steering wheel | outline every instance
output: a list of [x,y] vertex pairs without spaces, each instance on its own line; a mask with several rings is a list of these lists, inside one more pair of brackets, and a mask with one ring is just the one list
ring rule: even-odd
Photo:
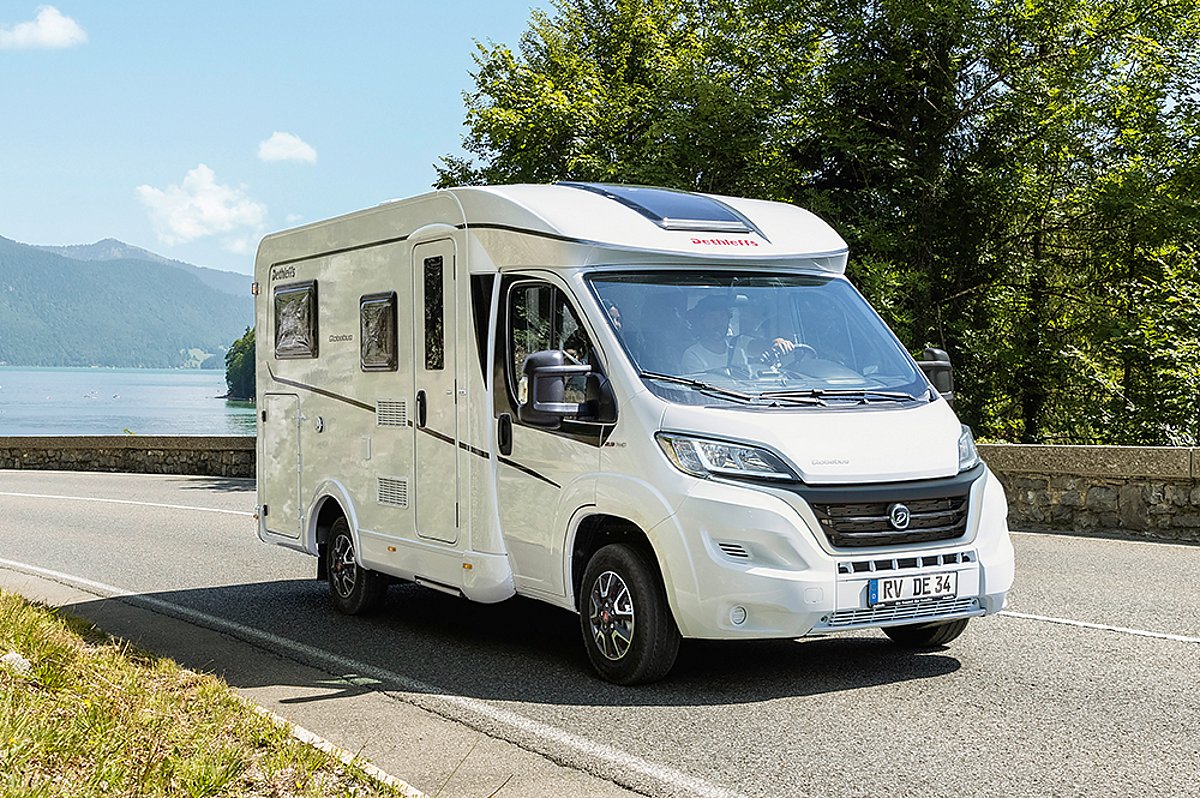
[[777,368],[795,364],[801,361],[818,357],[816,350],[812,346],[805,343],[793,342],[793,349],[783,354],[773,345],[763,353],[762,360],[770,366]]
[[792,350],[788,353],[781,355],[781,359],[789,359],[793,362],[802,361],[808,359],[814,359],[818,357],[817,352],[814,347],[805,343],[794,343]]

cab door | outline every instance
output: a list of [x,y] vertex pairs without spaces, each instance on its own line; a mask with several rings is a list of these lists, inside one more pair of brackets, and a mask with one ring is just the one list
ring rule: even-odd
[[[517,587],[564,595],[565,591],[561,549],[566,531],[557,515],[566,493],[586,496],[598,470],[604,427],[567,419],[553,429],[522,423],[515,407],[527,387],[523,382],[524,360],[535,351],[563,350],[572,360],[599,368],[598,353],[566,290],[544,280],[509,277],[502,286],[504,322],[497,337],[497,376],[494,403],[497,413],[499,452],[497,487],[501,524],[511,559]],[[582,402],[585,398],[585,377],[568,380],[566,402]]]
[[415,456],[415,516],[419,537],[450,543],[457,542],[459,521],[458,431],[457,427],[455,245],[451,239],[416,245],[413,250],[414,300],[414,360],[416,427]]

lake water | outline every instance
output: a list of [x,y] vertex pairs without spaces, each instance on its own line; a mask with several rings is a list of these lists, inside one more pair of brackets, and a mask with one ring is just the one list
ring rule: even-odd
[[233,402],[218,398],[227,392],[223,371],[83,368],[43,368],[31,369],[0,367],[0,435],[118,435],[130,432],[143,435],[255,435],[256,412],[253,403]]

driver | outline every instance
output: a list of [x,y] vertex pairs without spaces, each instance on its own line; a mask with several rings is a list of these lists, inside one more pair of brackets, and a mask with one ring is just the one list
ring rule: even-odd
[[709,296],[700,300],[688,314],[698,341],[684,352],[681,364],[681,373],[685,375],[715,372],[750,375],[750,357],[759,358],[768,353],[782,356],[792,351],[795,344],[784,338],[769,340],[730,335],[729,324],[732,316],[728,299],[720,296]]

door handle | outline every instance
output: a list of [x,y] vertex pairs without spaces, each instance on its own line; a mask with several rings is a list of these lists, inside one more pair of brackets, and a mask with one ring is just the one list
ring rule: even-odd
[[501,455],[511,455],[513,446],[513,437],[512,416],[506,413],[500,415],[498,420],[497,443],[498,448]]
[[421,390],[417,392],[416,400],[417,410],[417,424],[418,428],[423,428],[426,426],[427,414],[427,400],[425,390]]

